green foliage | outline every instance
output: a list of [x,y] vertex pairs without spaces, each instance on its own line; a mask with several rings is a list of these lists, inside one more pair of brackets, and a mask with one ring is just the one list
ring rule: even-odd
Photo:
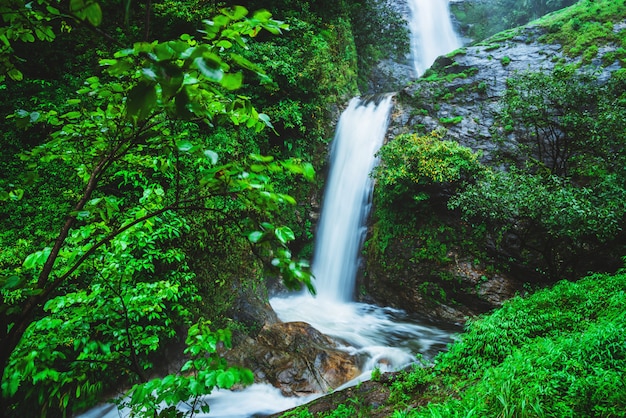
[[[49,300],[45,305],[46,316],[32,324],[26,332],[9,365],[10,379],[3,381],[3,396],[11,397],[20,391],[46,409],[78,409],[94,402],[107,386],[116,383],[118,376],[143,377],[146,370],[152,369],[153,354],[165,343],[176,338],[175,325],[190,323],[191,315],[187,305],[198,299],[193,282],[194,276],[187,268],[184,254],[175,247],[167,248],[166,243],[181,237],[188,229],[181,219],[167,213],[153,224],[145,223],[131,228],[112,239],[108,248],[101,252],[85,270],[81,276],[91,278],[88,288],[78,288]],[[24,262],[24,270],[31,271],[45,262],[45,251],[32,254]],[[21,301],[25,296],[23,290],[16,290],[10,293],[5,290],[3,296],[5,300]],[[82,241],[84,229],[69,237],[70,241]],[[64,254],[63,262],[70,262],[73,256]]]
[[444,117],[439,119],[440,123],[442,123],[444,125],[452,125],[457,124],[462,122],[463,118],[463,116],[456,116],[454,117]]
[[[410,191],[419,190],[419,186],[425,186],[437,183],[457,184],[469,178],[480,170],[477,155],[472,153],[468,148],[461,146],[455,142],[442,140],[444,131],[437,131],[425,136],[411,135],[401,135],[381,148],[379,152],[382,163],[375,171],[375,177],[381,187],[392,202],[399,198],[406,198],[405,194]],[[415,193],[413,199],[421,199],[420,194]]]
[[548,13],[575,4],[576,0],[490,0],[474,3],[451,3],[451,10],[469,36],[476,40],[481,40],[500,32],[523,25]]
[[557,176],[524,174],[514,170],[510,172],[492,172],[479,179],[475,185],[471,185],[450,200],[449,208],[460,209],[465,220],[486,222],[492,237],[505,253],[516,246],[522,260],[542,260],[547,269],[544,273],[551,279],[557,279],[565,274],[572,274],[584,253],[603,246],[616,238],[620,232],[626,208],[623,203],[626,192],[618,179],[610,175],[592,188],[578,187]]
[[[174,416],[191,416],[201,412],[208,413],[210,409],[208,404],[200,399],[204,395],[210,393],[216,388],[229,389],[238,384],[252,384],[254,377],[250,370],[234,367],[228,367],[225,361],[217,352],[218,348],[222,346],[226,348],[231,348],[231,337],[229,331],[219,330],[213,333],[209,328],[210,322],[201,322],[189,327],[185,352],[190,358],[181,368],[180,373],[172,374],[133,386],[125,398],[120,401],[120,406],[131,408],[135,417]],[[188,410],[184,412],[179,409],[181,404],[187,406]]]
[[434,382],[435,375],[431,369],[432,365],[426,362],[418,355],[417,362],[412,365],[411,368],[400,372],[396,375],[390,387],[390,395],[389,402],[399,406],[410,405],[412,400],[419,397],[430,384]]
[[[403,232],[406,223],[411,223],[417,209],[430,199],[435,185],[451,193],[465,181],[482,169],[475,153],[455,142],[443,140],[444,131],[437,131],[425,136],[412,135],[400,135],[380,149],[381,164],[373,171],[378,185],[375,191],[376,213],[377,221],[373,238],[367,245],[371,246],[373,242],[378,242],[375,246],[377,253],[383,254],[391,237],[407,235]],[[412,260],[430,259],[446,260],[446,244],[439,241],[443,233],[435,226],[433,230],[413,227],[422,232],[415,237],[420,243],[414,253]]]
[[[465,68],[461,69],[456,61],[448,62],[450,61],[442,60],[434,63],[432,67],[428,69],[418,81],[419,83],[442,82],[450,83],[451,82],[458,78],[464,79],[474,74],[479,70],[475,67]],[[453,92],[447,91],[445,93],[436,95],[440,97]],[[454,96],[450,96],[447,100]]]
[[568,8],[539,20],[538,24],[547,29],[548,33],[541,38],[542,42],[562,44],[564,53],[574,57],[583,56],[583,63],[589,63],[595,56],[599,47],[608,44],[612,44],[622,48],[626,46],[626,38],[623,29],[618,31],[614,30],[614,24],[622,21],[626,15],[622,1],[604,0],[583,0]]
[[[0,3],[0,15],[3,23],[0,27],[0,84],[4,81],[6,76],[15,81],[23,80],[23,74],[15,65],[14,49],[13,45],[20,42],[51,41],[56,37],[50,21],[61,15],[60,11],[47,2],[42,0],[27,3],[20,0],[13,0]],[[93,12],[96,18],[97,12]]]
[[[199,213],[207,220],[227,219],[238,236],[268,260],[274,275],[282,275],[289,286],[312,285],[307,263],[293,260],[288,246],[296,237],[290,228],[265,222],[284,206],[296,203],[290,195],[274,190],[274,176],[313,178],[314,168],[300,159],[276,160],[248,149],[246,154],[229,162],[211,148],[210,130],[201,131],[196,124],[212,127],[227,124],[260,130],[272,126],[267,115],[257,112],[246,96],[232,92],[243,84],[243,71],[253,71],[264,82],[270,82],[261,68],[236,52],[263,29],[275,34],[285,27],[264,10],[247,17],[245,7],[224,8],[212,21],[205,21],[201,40],[185,34],[172,41],[139,42],[101,61],[106,74],[88,77],[78,94],[61,107],[48,106],[34,111],[20,110],[12,116],[19,128],[32,132],[45,132],[44,139],[20,155],[31,169],[44,171],[54,163],[62,169],[45,173],[55,186],[64,185],[59,197],[41,199],[44,203],[60,201],[64,204],[38,208],[44,215],[35,222],[40,228],[58,228],[58,233],[49,233],[41,242],[18,240],[1,259],[1,343],[3,407],[16,417],[39,406],[42,416],[88,406],[103,391],[116,384],[141,382],[130,399],[136,413],[187,395],[251,380],[249,372],[228,368],[213,355],[205,359],[202,352],[220,342],[228,345],[227,334],[192,331],[189,353],[196,361],[185,372],[196,369],[198,381],[179,376],[148,382],[158,350],[175,340],[176,329],[190,324],[199,303],[195,276],[189,270],[181,245],[190,229],[185,214]],[[94,3],[74,2],[71,6],[89,22],[96,18]],[[24,208],[29,197],[18,203]],[[260,235],[249,232],[261,228]],[[1,237],[14,238],[15,232]]]
[[467,218],[480,217],[514,229],[524,222],[539,224],[551,238],[559,240],[570,238],[578,240],[593,235],[600,241],[607,241],[614,237],[621,228],[621,221],[625,209],[621,203],[623,191],[614,188],[609,177],[606,183],[597,185],[594,190],[583,187],[576,187],[555,176],[530,175],[513,172],[494,172],[484,177],[475,184],[470,186],[452,199],[450,205],[454,208],[461,208]]
[[[615,276],[601,275],[591,276],[577,283],[561,282],[552,289],[541,291],[526,299],[518,298],[510,301],[491,315],[471,322],[461,340],[450,347],[450,351],[437,357],[429,379],[434,383],[424,395],[436,401],[411,413],[413,417],[499,416],[524,417],[547,416],[624,416],[626,393],[623,386],[625,348],[623,342],[626,275],[621,272]],[[448,398],[445,393],[458,393],[458,388],[464,388],[458,400]],[[412,391],[408,387],[396,396],[405,396]],[[416,379],[425,373],[421,370]]]
[[[491,173],[453,198],[450,208],[459,208],[467,221],[487,224],[491,238],[502,253],[530,267],[554,280],[588,271],[589,266],[581,262],[600,247],[608,259],[621,256],[618,242],[622,227],[624,185],[622,180],[624,124],[623,73],[617,70],[607,82],[600,84],[592,73],[578,71],[572,66],[557,66],[552,73],[527,72],[518,74],[508,80],[500,123],[507,134],[514,134],[521,144],[515,164],[526,161],[524,170]],[[615,266],[614,262],[603,262],[609,270]]]
[[[589,168],[590,163],[594,165],[585,155],[603,158],[622,140],[614,134],[624,132],[624,126],[618,122],[625,111],[621,98],[622,94],[619,76],[609,83],[600,86],[593,74],[576,72],[573,67],[556,67],[551,74],[533,72],[521,73],[507,80],[507,91],[505,95],[505,107],[502,117],[506,123],[513,125],[524,143],[530,148],[530,157],[544,164],[554,173],[560,175],[568,175],[573,170]],[[605,169],[614,170],[605,165]]]

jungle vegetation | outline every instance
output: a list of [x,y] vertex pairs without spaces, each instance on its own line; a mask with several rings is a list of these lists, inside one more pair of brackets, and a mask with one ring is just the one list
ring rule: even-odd
[[[254,333],[256,324],[234,321],[230,312],[236,297],[262,297],[265,277],[280,278],[288,288],[304,286],[314,291],[307,263],[313,226],[307,214],[319,188],[311,161],[323,160],[336,108],[357,92],[358,71],[368,72],[366,59],[358,67],[356,49],[368,48],[373,57],[396,43],[383,18],[370,20],[367,32],[355,24],[358,10],[379,8],[380,2],[257,2],[101,1],[11,0],[0,4],[0,87],[3,91],[2,120],[0,271],[0,359],[2,383],[1,416],[70,416],[121,388],[131,388],[123,402],[139,415],[172,414],[179,401],[190,402],[191,413],[209,408],[196,400],[216,387],[226,388],[252,382],[251,371],[228,366],[216,351],[217,346],[230,347],[232,332]],[[185,363],[179,373],[163,375],[163,352],[185,344]],[[378,33],[378,45],[368,45],[366,39]]]
[[[124,402],[142,416],[174,416],[177,402],[189,402],[193,412],[209,408],[195,400],[212,390],[251,382],[251,371],[226,365],[216,347],[230,347],[233,333],[254,333],[257,323],[234,320],[231,308],[237,296],[263,297],[266,278],[279,279],[289,287],[307,287],[314,291],[308,266],[314,225],[308,215],[321,187],[324,157],[339,108],[363,86],[376,59],[405,52],[403,24],[383,0],[301,2],[288,0],[245,1],[9,0],[0,3],[0,72],[2,144],[0,160],[0,359],[2,373],[0,417],[67,416],[89,407],[121,388],[130,388]],[[385,163],[378,172],[377,210],[388,231],[413,225],[416,214],[447,209],[478,233],[465,244],[481,261],[507,268],[507,262],[531,264],[536,273],[525,297],[515,298],[493,314],[471,320],[462,339],[434,361],[398,375],[391,385],[394,416],[623,416],[626,409],[625,374],[623,238],[626,187],[624,170],[625,72],[618,69],[606,83],[593,74],[564,64],[551,73],[523,73],[509,79],[501,120],[503,128],[537,133],[526,138],[527,164],[498,171],[480,164],[476,156],[440,133],[399,137],[380,152]],[[546,40],[567,44],[570,55],[595,58],[593,45],[600,39],[616,45],[611,56],[603,55],[603,65],[624,64],[624,37],[607,28],[626,17],[626,6],[622,0],[581,0],[571,10],[545,18]],[[502,21],[509,27],[573,2],[497,1],[509,13]],[[186,359],[179,373],[164,372],[162,354],[183,345]],[[519,259],[494,258],[479,247],[486,239],[504,254],[509,237],[514,237]],[[433,233],[420,255],[425,259],[446,257]],[[353,405],[340,405],[326,416],[370,416]],[[597,270],[589,275],[576,267],[580,258],[595,257]],[[494,26],[471,35],[477,37],[501,30]]]

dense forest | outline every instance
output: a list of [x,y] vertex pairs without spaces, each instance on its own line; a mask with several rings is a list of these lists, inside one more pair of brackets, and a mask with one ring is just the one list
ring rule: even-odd
[[[224,351],[263,328],[269,287],[316,290],[309,264],[334,124],[349,98],[370,91],[379,61],[405,60],[409,50],[406,24],[398,8],[387,0],[295,1],[7,0],[0,3],[0,89],[3,93],[0,168],[0,355],[2,383],[0,417],[71,416],[124,392],[117,402],[137,416],[183,416],[209,410],[199,399],[214,390],[245,386],[256,379],[251,370],[225,362]],[[455,128],[481,115],[440,117],[437,112],[469,93],[475,101],[496,101],[488,83],[471,81],[481,70],[458,64],[471,47],[451,53],[395,97],[399,109],[410,109],[411,121],[380,150],[372,221],[364,251],[365,267],[361,296],[408,308],[396,293],[417,293],[427,307],[475,305],[462,337],[431,362],[421,358],[408,370],[387,374],[374,371],[370,384],[386,401],[373,403],[358,395],[334,403],[316,416],[465,416],[625,416],[626,406],[624,228],[626,209],[625,139],[626,135],[626,2],[619,0],[479,0],[452,4],[457,27],[476,48],[506,54],[506,43],[521,36],[518,27],[534,20],[525,44],[558,45],[560,56],[551,58],[551,70],[511,72],[503,82],[496,115],[489,123],[488,156],[454,136]],[[479,298],[481,283],[503,275],[517,281],[516,296],[495,310]],[[468,290],[449,268],[462,257],[479,272],[480,281]],[[284,414],[293,417],[315,416],[305,406]],[[512,58],[490,59],[506,70]],[[175,408],[182,400],[192,406],[186,413]],[[443,129],[429,129],[432,119]]]

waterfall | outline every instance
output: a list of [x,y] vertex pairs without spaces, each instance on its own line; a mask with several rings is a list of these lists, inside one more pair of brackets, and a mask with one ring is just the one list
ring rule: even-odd
[[438,56],[451,52],[462,45],[460,40],[454,31],[450,17],[449,8],[449,0],[408,0],[411,13],[411,18],[409,23],[411,35],[411,50],[413,65],[417,76],[421,76],[433,63]]
[[[313,268],[317,297],[304,293],[272,298],[270,303],[282,321],[306,321],[321,332],[337,339],[341,344],[341,348],[360,360],[361,376],[345,385],[350,385],[369,378],[374,367],[383,371],[399,369],[412,362],[418,352],[430,358],[443,349],[451,340],[451,332],[422,322],[402,311],[353,301],[353,294],[359,263],[359,253],[365,235],[372,191],[371,171],[377,163],[375,155],[385,138],[393,95],[383,95],[374,100],[353,99],[339,119],[330,154],[330,168],[323,201],[323,208],[317,232]],[[416,74],[421,75],[438,56],[461,46],[452,29],[448,12],[448,0],[409,0],[411,8],[412,53]],[[275,388],[268,384],[255,384],[245,390],[237,392],[217,391],[206,397],[211,407],[211,417],[245,418],[273,413],[293,407],[323,394],[315,394],[308,398],[286,398]],[[80,416],[80,418],[112,418],[130,416],[130,411],[119,411],[110,405],[104,405]],[[198,418],[208,417],[201,413]]]
[[323,201],[323,209],[316,236],[315,254],[312,269],[316,279],[315,284],[320,298],[346,302],[352,300],[358,266],[359,251],[363,242],[366,230],[365,223],[368,213],[372,190],[372,181],[369,175],[376,163],[375,153],[382,144],[386,132],[391,105],[391,95],[387,95],[378,102],[373,101],[365,102],[355,97],[339,119],[330,155],[330,168]]

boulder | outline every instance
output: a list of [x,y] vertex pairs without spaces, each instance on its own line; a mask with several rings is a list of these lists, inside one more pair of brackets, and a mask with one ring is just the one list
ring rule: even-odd
[[226,357],[231,364],[237,364],[253,371],[257,382],[267,382],[280,389],[285,396],[304,396],[316,393],[325,393],[358,376],[359,370],[354,357],[339,349],[337,343],[305,322],[273,323],[264,328],[255,339],[249,338],[227,353]]

